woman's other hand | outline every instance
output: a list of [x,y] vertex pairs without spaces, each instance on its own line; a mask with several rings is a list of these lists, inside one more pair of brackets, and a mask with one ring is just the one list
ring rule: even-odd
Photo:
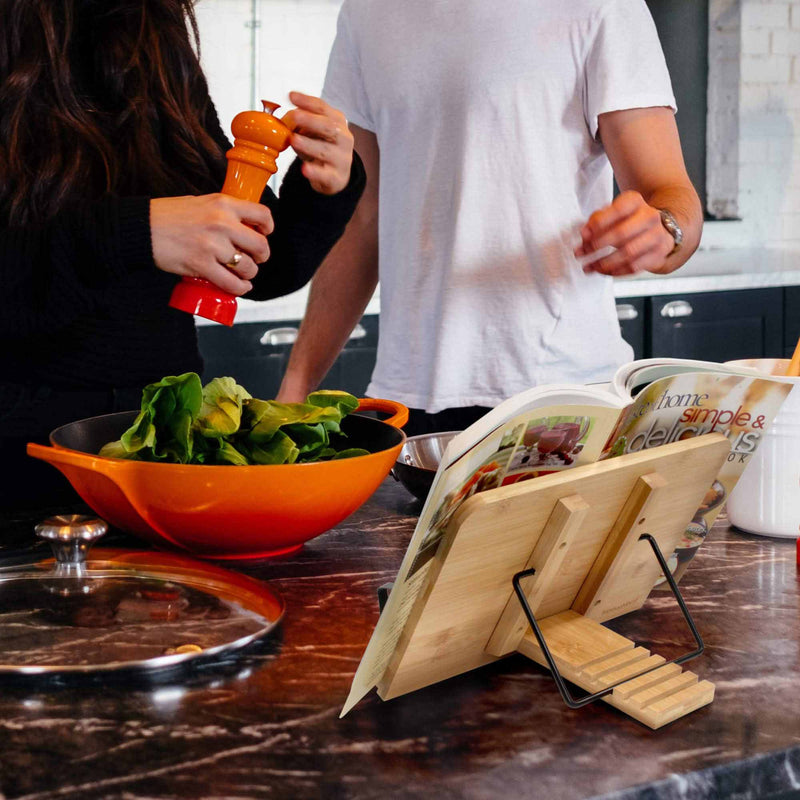
[[271,212],[265,206],[218,193],[209,195],[159,198],[150,201],[150,220],[154,261],[159,269],[176,275],[203,278],[229,293],[239,297],[252,289],[251,281],[259,271],[257,265],[266,261],[270,252],[266,237],[274,228]]
[[292,91],[289,96],[296,108],[292,113],[295,128],[291,138],[291,146],[303,162],[302,169],[303,174],[317,192],[328,195],[336,194],[346,187],[349,181],[353,154],[353,136],[348,128],[346,118],[342,113],[319,98]]

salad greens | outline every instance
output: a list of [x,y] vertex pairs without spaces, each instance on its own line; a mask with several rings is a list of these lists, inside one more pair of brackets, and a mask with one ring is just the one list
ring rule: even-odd
[[335,449],[330,435],[345,437],[340,428],[341,419],[358,407],[358,399],[346,392],[321,390],[310,394],[304,403],[287,404],[254,398],[231,377],[215,378],[203,387],[197,373],[186,373],[179,376],[169,376],[144,388],[140,411],[130,428],[124,432],[119,440],[107,443],[100,451],[101,456],[134,460],[186,464],[243,465],[286,464],[336,459],[365,455],[369,451],[359,448]]

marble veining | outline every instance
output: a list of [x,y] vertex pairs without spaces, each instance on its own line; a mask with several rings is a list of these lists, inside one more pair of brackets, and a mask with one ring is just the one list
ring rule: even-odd
[[[394,578],[421,506],[389,478],[368,503],[342,524],[285,558],[222,565],[269,582],[283,596],[288,610],[278,633],[221,662],[163,676],[153,683],[131,680],[22,684],[4,681],[0,695],[0,799],[65,798],[148,800],[159,798],[254,798],[358,800],[422,798],[484,800],[510,796],[556,800],[704,800],[708,798],[785,798],[800,787],[800,591],[793,541],[740,534],[719,519],[680,583],[707,649],[686,667],[717,685],[715,702],[658,732],[649,730],[601,702],[573,712],[565,707],[547,671],[517,655],[384,704],[373,692],[342,720],[338,715],[362,653],[378,617],[377,588]],[[614,622],[615,629],[669,658],[692,649],[691,637],[671,595],[656,592],[642,610]],[[0,519],[0,559],[30,545],[33,525],[52,511],[45,508],[36,513]],[[113,531],[104,547],[142,546],[132,538]]]

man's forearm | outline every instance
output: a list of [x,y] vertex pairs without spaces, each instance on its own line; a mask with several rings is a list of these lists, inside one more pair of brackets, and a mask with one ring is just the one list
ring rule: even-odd
[[335,246],[312,280],[306,312],[293,348],[278,396],[281,402],[298,402],[305,399],[308,393],[316,389],[327,373],[362,315],[377,285],[377,252],[359,245],[357,232],[347,233]]
[[362,158],[367,180],[365,191],[342,237],[333,248],[312,280],[307,307],[278,396],[279,401],[296,402],[304,400],[308,393],[316,389],[327,373],[365,310],[378,282],[378,238],[379,150],[375,134],[352,125],[356,147]]

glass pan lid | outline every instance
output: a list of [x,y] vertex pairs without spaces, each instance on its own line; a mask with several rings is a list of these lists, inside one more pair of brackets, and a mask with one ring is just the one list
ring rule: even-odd
[[37,526],[37,535],[49,540],[56,556],[26,565],[0,566],[0,674],[37,675],[99,674],[133,670],[145,672],[187,664],[235,651],[273,632],[285,609],[280,595],[263,582],[179,555],[155,552],[99,549],[86,556],[91,543],[104,534],[107,526],[101,520],[75,515],[53,517]]

